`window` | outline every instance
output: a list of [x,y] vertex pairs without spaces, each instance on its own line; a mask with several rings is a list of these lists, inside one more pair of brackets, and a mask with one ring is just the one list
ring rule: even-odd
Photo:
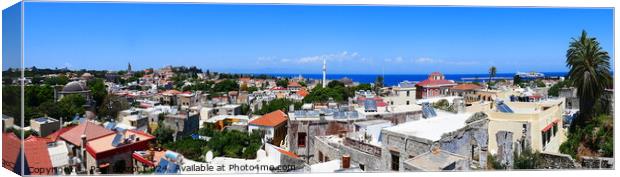
[[406,105],[410,105],[410,101],[406,101]]
[[555,138],[558,128],[557,123],[554,123],[553,128],[553,135]]
[[410,91],[408,91],[410,90],[406,91],[406,96],[409,97],[410,95]]
[[545,147],[547,142],[546,139],[546,132],[541,132],[542,139],[542,143],[543,149]]
[[396,152],[392,152],[391,155],[391,170],[394,171],[399,171],[399,154]]
[[319,152],[319,162],[323,162],[324,155],[323,154],[320,150]]
[[297,142],[298,147],[305,147],[306,143],[306,134],[305,132],[301,132],[299,133],[298,134],[298,144]]
[[359,164],[359,168],[363,171],[365,170],[365,165],[363,164]]

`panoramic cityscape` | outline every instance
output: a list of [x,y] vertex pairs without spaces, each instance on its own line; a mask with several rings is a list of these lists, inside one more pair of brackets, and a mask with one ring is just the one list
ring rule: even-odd
[[[2,105],[2,163],[4,168],[22,175],[186,174],[392,172],[522,170],[614,169],[613,9],[377,6],[318,6],[284,5],[79,3],[27,2],[3,11],[3,19],[23,17],[26,29],[17,28],[18,20],[3,20],[3,34],[24,34],[23,54],[19,52],[22,41],[16,37],[3,40]],[[119,14],[105,14],[116,10]]]

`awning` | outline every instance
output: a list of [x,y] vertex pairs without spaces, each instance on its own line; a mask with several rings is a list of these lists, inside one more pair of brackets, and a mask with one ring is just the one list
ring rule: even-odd
[[552,128],[553,126],[559,122],[559,119],[554,119],[554,120],[540,131],[545,132]]
[[105,168],[109,167],[110,164],[108,163],[102,163],[104,164],[100,164],[99,167],[100,168]]
[[153,162],[146,159],[140,155],[135,153],[133,153],[132,156],[133,158],[142,163],[148,166],[154,167],[156,165]]

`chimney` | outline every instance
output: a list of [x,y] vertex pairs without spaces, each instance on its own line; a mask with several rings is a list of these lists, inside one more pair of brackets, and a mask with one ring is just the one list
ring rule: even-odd
[[342,162],[342,167],[343,169],[347,169],[350,168],[350,155],[346,154],[344,155],[343,155],[341,160]]
[[82,164],[85,168],[87,165],[86,159],[87,161],[86,154],[85,146],[86,144],[86,136],[87,135],[83,134],[80,136],[81,140],[81,150],[80,154],[81,156],[81,160],[83,164]]

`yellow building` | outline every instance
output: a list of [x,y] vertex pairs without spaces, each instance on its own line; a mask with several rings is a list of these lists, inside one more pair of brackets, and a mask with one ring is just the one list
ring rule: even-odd
[[[501,131],[512,132],[512,137],[513,145],[517,144],[518,145],[529,146],[533,151],[546,152],[559,152],[559,147],[566,139],[565,131],[562,126],[563,122],[562,116],[564,111],[564,100],[556,99],[558,100],[549,100],[538,102],[507,102],[503,103],[505,106],[494,104],[494,109],[485,111],[489,115],[488,133],[489,141],[488,147],[490,153],[495,154],[498,152],[498,144],[496,134]],[[528,140],[525,142],[518,142]],[[514,149],[519,147],[512,147]]]

